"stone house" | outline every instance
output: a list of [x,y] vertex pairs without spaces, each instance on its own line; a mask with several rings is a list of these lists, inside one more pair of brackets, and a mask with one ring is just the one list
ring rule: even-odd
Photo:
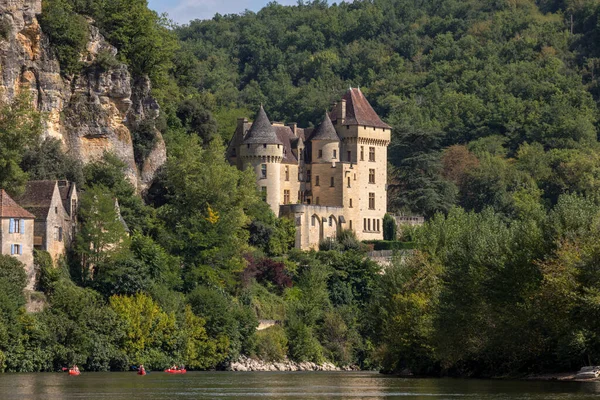
[[274,213],[279,216],[288,216],[296,221],[296,247],[303,249],[315,248],[324,238],[335,237],[340,229],[352,229],[359,240],[375,240],[383,238],[383,218],[387,209],[387,149],[391,136],[391,127],[382,121],[359,89],[350,88],[325,116],[316,128],[300,128],[294,123],[287,124],[271,123],[262,106],[253,124],[245,119],[238,119],[237,128],[227,150],[228,161],[240,169],[253,168],[257,178],[257,184]]
[[62,256],[71,245],[76,232],[78,199],[76,185],[67,181],[47,180],[43,181],[31,181],[27,183],[23,195],[18,198],[19,203],[35,216],[35,231],[34,242],[35,248],[47,251],[55,262]]
[[28,280],[27,289],[32,290],[35,282],[35,276],[33,252],[34,244],[34,222],[35,216],[20,206],[2,189],[0,189],[0,253],[4,255],[10,255],[14,257],[24,264]]

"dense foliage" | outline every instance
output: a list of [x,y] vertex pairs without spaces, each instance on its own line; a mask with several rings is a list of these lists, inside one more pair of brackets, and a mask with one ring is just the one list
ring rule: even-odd
[[[91,17],[107,40],[119,49],[118,61],[128,64],[134,80],[148,74],[162,109],[161,121],[144,121],[133,132],[135,157],[139,164],[153,147],[157,127],[164,133],[170,158],[142,200],[125,175],[126,166],[112,153],[82,168],[53,140],[39,141],[41,117],[24,97],[0,107],[0,186],[17,194],[26,179],[71,179],[84,189],[75,249],[55,267],[47,254],[37,252],[38,286],[48,306],[39,313],[25,314],[24,274],[13,258],[0,257],[0,368],[9,371],[50,371],[75,362],[88,370],[121,370],[140,362],[154,369],[181,362],[195,369],[219,368],[242,354],[273,360],[324,361],[394,371],[482,376],[575,368],[600,361],[598,272],[600,151],[598,143],[598,34],[600,1],[373,0],[329,5],[320,0],[287,7],[271,3],[257,13],[220,16],[171,29],[165,18],[148,9],[144,0],[44,0],[40,21],[66,76],[81,72],[80,55],[89,33],[85,16]],[[251,171],[238,171],[224,160],[224,144],[235,130],[235,120],[264,104],[272,119],[311,124],[350,86],[360,86],[383,119],[394,127],[389,153],[389,210],[426,215],[429,220],[422,229],[397,228],[391,215],[384,218],[385,242],[360,244],[351,231],[341,231],[336,239],[322,242],[320,252],[294,252],[295,222],[277,218],[260,198]],[[368,248],[397,250],[397,256],[385,272],[365,255]],[[276,326],[256,333],[258,319],[276,320]],[[117,61],[99,54],[97,64],[106,69]],[[395,242],[397,233],[412,244]]]

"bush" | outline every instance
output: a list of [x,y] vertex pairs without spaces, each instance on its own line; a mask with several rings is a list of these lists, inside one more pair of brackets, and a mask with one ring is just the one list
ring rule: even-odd
[[364,241],[365,245],[373,246],[373,250],[377,251],[384,250],[400,250],[415,249],[415,243],[413,242],[390,241],[386,240],[371,240],[369,241]]
[[280,325],[276,325],[267,329],[257,332],[256,337],[256,355],[264,361],[280,361],[286,358],[288,347],[288,340],[284,329]]
[[392,241],[397,239],[397,227],[395,219],[390,215],[386,213],[383,219],[383,232],[384,240]]
[[74,74],[80,71],[82,66],[80,61],[81,53],[85,50],[89,34],[89,28],[86,19],[82,16],[75,13],[71,5],[66,0],[47,0],[42,3],[42,13],[39,19],[43,31],[48,37],[61,66],[61,72],[66,75]]

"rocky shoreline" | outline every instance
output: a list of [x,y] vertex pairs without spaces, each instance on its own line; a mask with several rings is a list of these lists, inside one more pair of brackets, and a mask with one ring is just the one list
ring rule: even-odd
[[270,362],[247,357],[240,357],[238,360],[231,363],[228,370],[233,371],[247,372],[250,371],[260,371],[264,372],[271,371],[287,371],[291,372],[298,371],[356,371],[360,369],[356,366],[352,366],[338,367],[331,363],[327,362],[321,364],[317,364],[312,362],[297,362],[289,360],[284,360],[280,362]]

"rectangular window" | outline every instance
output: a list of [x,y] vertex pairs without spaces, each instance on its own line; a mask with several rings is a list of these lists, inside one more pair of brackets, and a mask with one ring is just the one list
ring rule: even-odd
[[301,162],[303,159],[303,150],[300,150],[299,153],[299,158]]
[[289,167],[287,166],[285,166],[285,180],[288,181],[289,181]]
[[375,209],[375,193],[369,193],[369,209]]
[[311,170],[307,170],[306,173],[306,181],[310,183],[311,181]]
[[351,186],[351,180],[349,176],[347,179],[347,187],[350,188]]
[[333,225],[333,217],[331,216],[330,215],[329,220],[328,224],[329,222],[329,227],[332,227]]
[[352,230],[353,228],[352,220],[350,220],[349,223],[349,229]]
[[261,178],[263,179],[267,178],[267,164],[261,164]]
[[22,223],[25,220],[15,219],[13,221],[14,224],[13,233],[22,233]]
[[58,214],[58,207],[55,207],[55,214]]
[[380,229],[380,221],[381,220],[377,219],[377,230],[379,233]]
[[375,182],[375,169],[369,169],[369,182],[370,184],[374,184]]
[[261,195],[263,200],[266,201],[267,197],[267,188],[266,186],[262,186],[261,189]]
[[290,202],[290,190],[284,190],[284,204],[289,204]]
[[311,219],[311,226],[313,226],[314,227],[316,223],[316,217],[313,215]]
[[315,179],[315,186],[320,186],[320,181],[319,176],[316,176]]
[[364,146],[361,146],[360,155],[360,161],[364,161]]
[[330,182],[330,187],[334,187],[335,185],[334,177],[331,177]]
[[336,159],[337,157],[337,150],[334,149],[333,152],[333,159]]
[[322,150],[318,150],[318,158],[322,158],[322,154],[323,154]]
[[11,245],[11,255],[22,255],[23,249],[21,244],[15,244]]
[[366,231],[367,229],[367,224],[366,220],[367,221],[365,217],[363,220],[363,230]]
[[368,229],[366,230],[371,231],[371,219],[367,219],[367,227]]
[[347,151],[347,161],[350,162],[352,161],[352,153],[351,151]]
[[60,241],[62,240],[62,236],[61,231],[62,228],[58,227],[55,227],[54,232],[54,240],[56,241]]
[[370,162],[374,162],[375,160],[375,147],[369,147],[369,160]]
[[353,203],[352,199],[349,199],[349,208],[352,208],[353,207]]

